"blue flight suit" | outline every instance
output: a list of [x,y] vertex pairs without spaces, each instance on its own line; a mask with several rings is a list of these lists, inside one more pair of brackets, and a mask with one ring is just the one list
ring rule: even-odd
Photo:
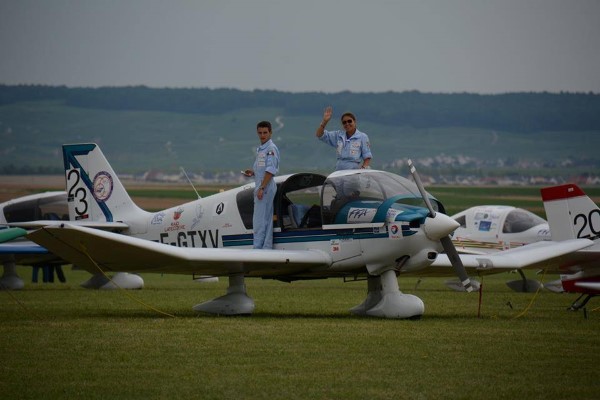
[[348,139],[344,130],[330,131],[324,130],[324,134],[318,139],[336,148],[336,153],[337,159],[336,166],[336,170],[353,169],[357,169],[361,167],[361,161],[372,157],[368,135],[358,130]]
[[277,187],[273,179],[270,180],[263,192],[263,196],[262,200],[258,200],[257,193],[267,171],[274,176],[278,173],[279,163],[279,150],[271,139],[257,148],[257,155],[253,167],[255,183],[254,196],[253,231],[253,248],[258,249],[273,249],[273,230],[274,198],[276,193]]

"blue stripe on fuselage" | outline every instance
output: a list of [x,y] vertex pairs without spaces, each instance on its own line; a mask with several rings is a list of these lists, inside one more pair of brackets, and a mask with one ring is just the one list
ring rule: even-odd
[[[296,230],[274,233],[274,244],[295,243],[327,241],[344,238],[361,239],[371,239],[384,238],[388,237],[387,231],[383,228],[379,228],[377,232],[372,228],[361,228],[359,229],[320,230]],[[253,245],[253,234],[241,234],[239,235],[223,235],[222,240],[224,247],[241,246]]]

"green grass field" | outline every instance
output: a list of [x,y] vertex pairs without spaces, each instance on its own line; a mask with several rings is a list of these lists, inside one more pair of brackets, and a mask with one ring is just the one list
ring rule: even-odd
[[[596,367],[600,357],[598,300],[591,300],[585,313],[565,311],[576,296],[545,291],[535,294],[513,293],[503,282],[517,278],[513,273],[484,277],[481,315],[478,319],[478,293],[456,293],[445,287],[442,279],[426,279],[416,287],[416,278],[399,278],[401,290],[420,296],[425,303],[425,313],[421,320],[385,320],[354,317],[347,310],[362,301],[366,293],[366,283],[335,280],[287,283],[254,279],[247,280],[248,291],[256,303],[256,313],[249,317],[198,316],[190,307],[225,293],[227,278],[217,283],[195,283],[188,277],[145,274],[146,287],[140,291],[98,291],[81,289],[78,285],[90,276],[85,272],[66,269],[67,283],[27,284],[24,291],[0,291],[0,392],[3,399],[70,398],[103,399],[191,398],[214,399],[300,399],[437,399],[441,398],[490,399],[596,399],[600,388]],[[28,282],[32,270],[21,266],[20,275]],[[546,276],[545,281],[557,278]]]
[[[68,283],[30,284],[31,268],[21,266],[18,273],[27,281],[25,291],[0,291],[0,398],[5,399],[70,398],[103,399],[191,398],[214,399],[232,398],[251,399],[437,399],[441,398],[490,399],[597,399],[600,385],[595,367],[600,359],[600,300],[594,299],[579,313],[565,310],[578,296],[540,291],[537,295],[511,292],[504,282],[518,278],[514,273],[484,277],[481,309],[478,310],[479,293],[455,293],[443,285],[445,278],[427,278],[417,286],[417,278],[399,277],[401,290],[421,297],[425,304],[425,315],[418,321],[370,319],[352,316],[348,310],[362,301],[366,294],[366,282],[343,283],[340,279],[287,283],[248,278],[247,289],[256,302],[256,312],[250,317],[219,317],[195,314],[191,306],[224,294],[228,282],[199,284],[184,276],[143,274],[146,286],[142,291],[95,291],[78,287],[90,274],[65,268]],[[526,208],[544,216],[538,188],[495,188],[429,187],[451,214],[475,204],[506,204]],[[192,191],[154,188],[132,190],[135,197],[193,200]],[[600,188],[585,188],[592,197],[600,197]],[[203,197],[219,190],[206,188]],[[558,277],[544,276],[546,282]]]

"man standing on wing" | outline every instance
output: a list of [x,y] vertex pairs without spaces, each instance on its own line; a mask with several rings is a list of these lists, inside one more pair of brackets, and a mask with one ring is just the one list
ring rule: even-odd
[[273,229],[274,199],[277,188],[273,178],[278,173],[279,165],[279,151],[277,147],[271,139],[272,133],[271,123],[268,121],[262,121],[257,124],[257,134],[261,144],[257,149],[257,154],[252,170],[244,170],[245,176],[254,176],[255,184],[254,195],[253,234],[253,247],[256,249],[273,249]]

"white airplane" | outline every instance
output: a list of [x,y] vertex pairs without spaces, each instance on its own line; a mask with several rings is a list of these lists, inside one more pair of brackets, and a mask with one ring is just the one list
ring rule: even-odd
[[[67,202],[67,195],[65,191],[53,191],[29,195],[13,199],[0,204],[0,262],[3,266],[4,271],[0,281],[0,289],[18,290],[24,288],[24,281],[17,273],[16,265],[25,265],[51,267],[61,266],[69,263],[40,246],[22,237],[28,232],[20,227],[32,228],[69,220],[69,214]],[[81,284],[84,288],[105,289],[123,288],[128,289],[142,289],[144,282],[140,276],[123,272],[115,274],[109,279],[97,270],[91,278]],[[1,229],[9,224],[13,227]]]
[[[470,254],[488,254],[513,248],[537,242],[543,240],[551,240],[550,230],[548,224],[544,219],[525,209],[504,205],[482,205],[469,208],[452,216],[460,225],[455,231],[452,237],[453,242],[459,253]],[[512,289],[519,292],[535,292],[541,285],[539,281],[526,278],[522,270],[516,270],[520,275],[521,279],[508,281],[507,285]],[[457,290],[463,289],[454,281],[447,281],[447,286]]]
[[[45,249],[29,241],[21,239],[27,232],[20,228],[6,228],[0,230],[0,261],[3,265],[3,274],[0,280],[0,289],[21,289],[25,286],[23,281],[16,272],[16,265],[44,265],[53,267],[63,264],[62,260],[51,254]],[[58,191],[54,191],[20,197],[0,204],[0,227],[5,226],[9,222],[57,219],[64,217],[61,212],[68,213],[66,206],[66,193]],[[61,201],[65,206],[60,207]]]
[[462,253],[483,254],[522,246],[543,240],[551,240],[550,230],[548,224],[544,219],[525,209],[504,205],[482,205],[469,208],[452,216],[460,225],[453,234],[453,242],[458,251]]
[[339,277],[348,280],[368,279],[366,301],[350,310],[353,314],[392,318],[420,317],[424,312],[424,304],[417,296],[399,292],[397,274],[419,274],[430,270],[436,274],[447,274],[454,270],[466,288],[471,288],[465,265],[472,274],[495,273],[527,267],[554,266],[570,254],[592,244],[591,240],[577,239],[560,242],[542,242],[492,255],[458,255],[449,236],[459,224],[444,214],[442,204],[426,193],[412,164],[410,168],[416,183],[385,171],[361,170],[336,171],[328,176],[312,173],[300,173],[275,177],[278,189],[275,199],[274,231],[274,250],[252,250],[253,183],[154,213],[147,212],[135,206],[97,144],[63,145],[63,150],[69,208],[72,219],[113,227],[122,234],[65,223],[51,224],[28,234],[29,238],[62,258],[88,270],[146,272],[222,276],[229,277],[229,287],[225,295],[192,307],[197,311],[225,315],[251,314],[256,307],[246,291],[245,278],[256,277],[286,281]]
[[561,264],[558,270],[561,274],[561,283],[564,291],[574,293],[581,293],[581,296],[572,303],[570,310],[577,310],[585,306],[590,299],[600,294],[600,240],[600,209],[576,184],[566,184],[558,186],[543,188],[541,192],[546,214],[551,231],[553,240],[569,240],[575,238],[593,240],[594,245],[576,253],[577,258],[569,260]]

